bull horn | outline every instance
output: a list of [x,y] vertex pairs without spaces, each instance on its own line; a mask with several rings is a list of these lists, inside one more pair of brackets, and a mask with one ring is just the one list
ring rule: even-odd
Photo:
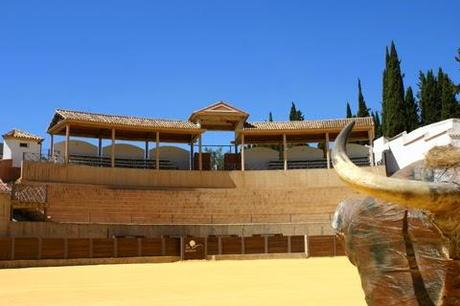
[[375,174],[369,171],[364,170],[354,165],[348,157],[346,151],[346,144],[349,136],[355,123],[351,122],[341,131],[336,140],[332,152],[332,160],[334,168],[341,179],[352,188],[356,190],[376,197],[380,199],[410,208],[425,209],[434,212],[440,212],[447,211],[460,206],[460,186],[450,183],[437,183],[391,178]]

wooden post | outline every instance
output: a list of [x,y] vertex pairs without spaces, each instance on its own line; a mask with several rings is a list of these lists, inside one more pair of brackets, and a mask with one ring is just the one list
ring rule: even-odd
[[115,167],[115,135],[116,131],[115,133],[115,128],[112,128],[112,138],[111,155],[111,166],[112,168]]
[[190,144],[190,151],[189,166],[189,170],[193,170],[194,168],[194,143],[192,139],[192,142]]
[[330,169],[330,154],[329,143],[330,139],[329,138],[329,133],[326,133],[325,138],[326,136],[325,143],[326,156],[327,164],[327,168]]
[[244,134],[241,134],[241,140],[240,151],[241,167],[241,171],[245,171],[245,160],[244,155],[245,149],[244,151],[245,139]]
[[65,163],[68,164],[69,160],[69,147],[70,129],[70,125],[66,125],[65,148]]
[[149,142],[147,139],[145,142],[145,150],[144,159],[147,160],[149,159]]
[[158,172],[160,169],[160,133],[158,132],[156,132],[156,142],[155,159],[155,167]]
[[102,157],[102,136],[99,136],[98,147],[98,157]]
[[54,135],[52,134],[50,134],[50,155],[51,159],[54,158]]
[[283,161],[284,169],[286,172],[288,168],[287,153],[287,139],[286,134],[283,134]]
[[374,134],[372,130],[369,130],[368,134],[369,138],[369,154],[370,166],[375,166],[374,158],[373,147],[373,142]]
[[203,170],[202,155],[202,135],[200,134],[199,138],[198,142],[199,141],[199,169],[201,171]]

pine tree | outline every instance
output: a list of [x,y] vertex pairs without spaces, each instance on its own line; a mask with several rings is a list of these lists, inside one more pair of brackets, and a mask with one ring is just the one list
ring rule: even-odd
[[419,91],[418,95],[419,99],[420,115],[420,121],[422,125],[427,125],[441,120],[441,114],[442,106],[439,89],[438,82],[432,70],[428,70],[426,74],[420,71],[418,87],[419,85]]
[[394,42],[391,43],[390,54],[386,48],[386,63],[383,78],[383,88],[382,111],[382,130],[384,135],[388,137],[392,137],[404,131],[405,129],[404,106],[404,91],[403,78],[401,73],[400,62]]
[[362,91],[361,82],[359,78],[358,81],[358,108],[357,117],[368,117],[370,116],[368,107],[367,106],[363,96]]
[[455,94],[456,93],[455,85],[451,80],[447,74],[442,72],[441,67],[438,72],[438,91],[439,97],[441,101],[441,109],[440,120],[446,120],[444,119],[454,118],[458,115],[457,113],[458,109],[458,105]]
[[409,86],[406,91],[404,103],[405,103],[405,131],[410,132],[419,127],[419,122],[418,109],[416,101],[414,97],[412,88]]
[[372,115],[374,122],[375,137],[378,138],[382,136],[382,126],[380,121],[380,117],[377,111],[376,111],[372,113]]
[[353,116],[351,108],[349,103],[347,101],[346,106],[346,118],[352,118]]
[[304,120],[304,116],[302,112],[299,110],[297,110],[295,105],[294,102],[292,102],[290,111],[289,120],[292,121],[302,121]]
[[273,122],[273,119],[272,112],[269,112],[268,122],[269,120],[269,122]]

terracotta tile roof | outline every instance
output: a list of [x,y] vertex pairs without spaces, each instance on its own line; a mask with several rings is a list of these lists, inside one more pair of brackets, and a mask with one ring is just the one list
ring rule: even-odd
[[43,141],[43,138],[39,136],[17,129],[12,129],[12,130],[8,132],[3,135],[3,138],[7,139],[10,138],[14,138],[24,140],[30,140],[39,142]]
[[335,119],[317,120],[295,121],[277,121],[251,122],[246,123],[244,130],[249,131],[254,130],[291,130],[320,129],[341,129],[347,125],[350,122],[354,120],[356,122],[355,127],[370,127],[374,126],[374,123],[372,117],[365,117],[361,118]]
[[151,128],[192,129],[200,129],[197,125],[189,121],[177,120],[154,119],[130,116],[113,115],[93,113],[87,112],[66,110],[58,109],[49,127],[49,129],[56,125],[58,123],[63,120],[92,123],[98,123],[106,125],[121,126],[125,126]]

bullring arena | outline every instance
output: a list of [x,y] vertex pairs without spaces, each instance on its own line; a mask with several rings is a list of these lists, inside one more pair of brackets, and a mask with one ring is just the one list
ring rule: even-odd
[[201,306],[214,305],[334,305],[354,306],[366,305],[360,285],[359,275],[345,257],[330,258],[249,260],[201,261],[194,261],[167,263],[118,265],[81,266],[45,268],[9,269],[0,271],[0,279],[9,281],[1,283],[0,296],[3,305],[170,305],[174,306],[191,305]]
[[[0,167],[1,180],[0,207],[0,279],[9,279],[0,288],[0,299],[8,305],[46,304],[122,305],[130,304],[145,305],[363,305],[359,275],[345,257],[342,244],[335,236],[330,224],[337,202],[358,195],[341,183],[331,165],[330,144],[352,119],[356,123],[348,150],[354,163],[375,174],[384,174],[385,168],[375,165],[371,152],[374,127],[372,118],[363,118],[286,122],[248,122],[249,114],[222,101],[192,113],[188,120],[165,120],[61,110],[55,112],[49,125],[50,149],[44,153],[42,146],[43,138],[20,130],[12,130],[4,135],[4,152]],[[230,131],[234,137],[219,166],[210,151],[205,151],[201,135],[207,131]]]

